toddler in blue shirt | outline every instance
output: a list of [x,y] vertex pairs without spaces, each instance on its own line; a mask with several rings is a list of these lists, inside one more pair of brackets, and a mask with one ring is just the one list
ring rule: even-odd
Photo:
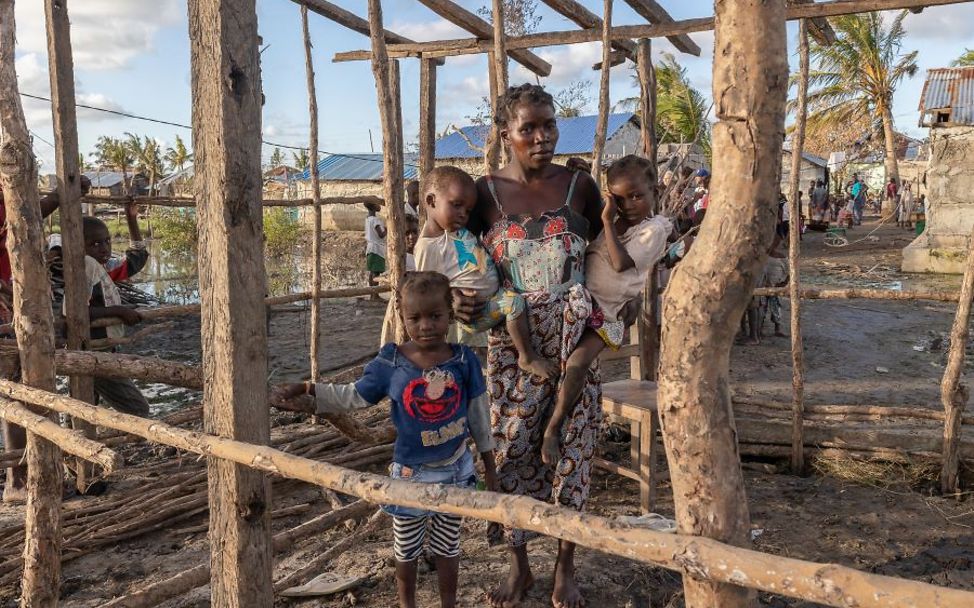
[[[374,405],[387,397],[392,401],[391,418],[397,430],[391,477],[417,483],[435,483],[474,488],[476,479],[473,457],[467,446],[467,437],[472,437],[484,463],[486,487],[493,491],[497,485],[486,387],[479,361],[470,348],[445,341],[452,319],[452,296],[448,277],[436,272],[409,272],[400,288],[402,314],[409,340],[402,345],[386,344],[366,367],[363,376],[354,384],[301,383],[280,388],[274,402],[281,408],[308,412],[310,404],[295,399],[303,394],[313,395],[315,413],[345,412]],[[416,564],[426,542],[436,561],[442,608],[455,607],[460,541],[461,516],[391,505],[383,507],[394,518],[394,547],[398,593],[401,608],[415,608]]]

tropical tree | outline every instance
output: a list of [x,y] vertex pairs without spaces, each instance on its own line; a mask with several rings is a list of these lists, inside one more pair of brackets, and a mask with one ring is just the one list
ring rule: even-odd
[[591,81],[584,80],[570,82],[568,86],[556,92],[553,96],[555,104],[557,117],[573,118],[583,115],[586,110],[591,100],[589,93],[592,85]]
[[[709,108],[705,96],[691,84],[685,67],[681,66],[671,53],[662,53],[662,59],[654,66],[657,83],[656,132],[660,143],[682,143],[697,142],[709,157],[710,145],[710,124],[707,119]],[[627,109],[638,114],[641,110],[639,96],[621,100],[616,104],[617,108]],[[640,87],[637,66],[633,65],[632,79],[636,87]]]
[[[810,44],[811,69],[809,73],[808,115],[807,122],[809,132],[819,129],[851,124],[864,114],[882,126],[886,175],[899,180],[892,109],[895,90],[905,77],[914,75],[917,71],[917,50],[903,54],[902,47],[905,31],[902,23],[909,11],[903,10],[890,21],[877,12],[831,18],[831,23],[836,33],[836,41],[826,47],[812,40]],[[884,208],[884,213],[890,212],[891,208]]]
[[273,152],[270,158],[270,168],[275,168],[280,166],[284,164],[284,158],[283,154],[279,148],[275,147]]
[[177,170],[181,172],[185,170],[185,165],[192,156],[189,152],[180,136],[176,134],[174,144],[167,148],[164,159],[168,163],[170,171],[175,171]]
[[302,149],[297,152],[292,152],[292,156],[296,167],[297,168],[302,171],[308,169],[310,162],[308,151],[304,149]]
[[135,161],[134,155],[126,142],[119,139],[106,136],[102,136],[96,141],[94,156],[100,167],[122,172],[123,178],[123,187],[127,192],[129,188],[129,173]]
[[127,138],[125,145],[131,153],[134,160],[135,169],[139,172],[149,176],[149,189],[150,193],[154,190],[156,177],[162,174],[164,170],[160,147],[156,140],[148,136],[143,137],[130,133],[126,133]]
[[951,62],[951,66],[956,67],[963,67],[974,66],[974,49],[965,49],[964,53],[960,55],[957,59]]
[[[542,19],[537,13],[538,0],[503,0],[504,9],[505,33],[509,36],[521,36],[532,33],[536,30]],[[492,24],[493,13],[492,6],[487,5],[477,9],[477,13],[487,21]]]

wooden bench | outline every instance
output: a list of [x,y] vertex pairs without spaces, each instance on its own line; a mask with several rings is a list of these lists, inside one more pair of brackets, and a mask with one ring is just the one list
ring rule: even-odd
[[658,453],[656,438],[658,419],[656,400],[657,384],[651,381],[623,380],[603,384],[603,397],[602,404],[604,413],[627,421],[630,425],[631,443],[631,468],[626,468],[618,464],[596,457],[594,461],[595,465],[605,470],[634,480],[639,483],[640,507],[644,513],[652,512],[656,497]]

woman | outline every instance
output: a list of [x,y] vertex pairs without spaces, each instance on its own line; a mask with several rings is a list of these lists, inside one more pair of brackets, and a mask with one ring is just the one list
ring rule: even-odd
[[914,198],[911,189],[911,183],[907,180],[903,185],[903,189],[899,195],[900,199],[899,204],[899,224],[901,228],[913,229],[912,217],[914,209]]
[[[601,227],[601,202],[598,188],[587,173],[574,173],[551,162],[559,135],[552,97],[539,86],[527,84],[510,88],[499,100],[496,119],[504,145],[511,151],[511,163],[478,182],[478,202],[468,226],[483,236],[484,244],[502,273],[505,285],[526,295],[533,345],[540,355],[563,366],[587,326],[598,326],[598,312],[593,314],[591,300],[584,288],[584,255],[587,242],[596,236]],[[589,493],[591,462],[601,418],[601,380],[597,365],[589,370],[583,394],[566,417],[561,437],[560,459],[555,467],[544,466],[541,456],[542,437],[555,402],[558,384],[521,370],[517,364],[517,353],[506,331],[499,325],[490,336],[488,347],[488,387],[497,452],[498,484],[501,491],[525,495],[581,510]],[[488,596],[491,604],[498,607],[518,604],[533,582],[525,544],[535,535],[523,530],[502,529],[492,523],[489,533],[493,542],[508,541],[511,566],[508,578]],[[584,605],[574,577],[574,544],[561,540],[554,576],[553,605],[558,608],[577,608]],[[469,318],[483,303],[457,293],[456,312],[461,319]]]

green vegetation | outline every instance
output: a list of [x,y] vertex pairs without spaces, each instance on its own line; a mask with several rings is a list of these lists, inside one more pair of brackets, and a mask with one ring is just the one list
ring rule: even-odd
[[[152,220],[154,236],[166,251],[185,252],[194,249],[197,244],[197,224],[195,210],[175,209],[163,209],[154,214]],[[288,253],[301,241],[303,229],[299,221],[288,208],[271,208],[264,211],[265,246],[267,251],[274,254]]]
[[273,253],[286,253],[299,243],[303,229],[299,221],[290,208],[278,207],[264,210],[264,229],[266,250]]
[[964,53],[960,55],[957,59],[951,62],[951,67],[967,67],[974,66],[974,49],[965,49]]

